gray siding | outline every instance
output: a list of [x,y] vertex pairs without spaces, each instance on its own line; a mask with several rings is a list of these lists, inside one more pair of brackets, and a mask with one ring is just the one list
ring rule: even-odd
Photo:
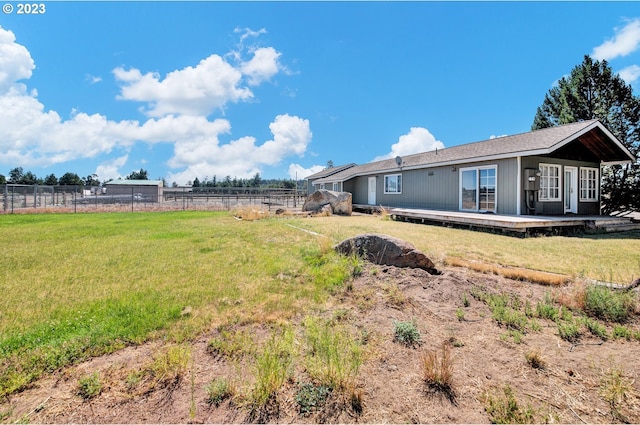
[[[398,171],[375,175],[376,179],[376,205],[395,207],[420,208],[457,211],[459,207],[459,186],[460,166],[446,166],[422,169]],[[495,161],[465,164],[463,168],[480,166],[497,165],[497,184],[498,188],[497,199],[497,213],[504,214],[516,214],[517,208],[516,188],[518,168],[515,158]],[[353,193],[353,204],[368,204],[368,176],[359,176],[344,183],[344,190]],[[384,194],[384,175],[402,174],[402,194]]]
[[[522,173],[525,168],[529,168],[538,169],[540,163],[553,164],[557,164],[563,166],[587,167],[600,169],[600,165],[597,163],[554,158],[542,156],[522,158]],[[564,214],[564,207],[563,200],[559,201],[550,201],[536,202],[535,209],[535,214],[548,215],[559,215]],[[600,215],[600,202],[596,202],[590,201],[586,202],[580,201],[578,195],[578,214],[585,215]],[[522,197],[522,213],[526,214],[527,209],[525,203],[524,191]],[[598,193],[600,197],[600,187],[598,187]],[[578,186],[580,176],[578,174]]]

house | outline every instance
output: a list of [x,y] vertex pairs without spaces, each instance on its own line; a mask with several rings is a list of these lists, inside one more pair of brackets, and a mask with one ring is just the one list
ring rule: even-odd
[[382,205],[386,207],[432,209],[437,210],[491,213],[506,215],[559,214],[600,215],[600,174],[602,165],[633,162],[637,159],[599,120],[590,120],[498,138],[354,166],[313,180],[314,185],[351,192],[354,205]]
[[331,182],[327,183],[322,183],[318,184],[317,181],[321,179],[326,179],[326,178],[350,168],[356,166],[355,162],[343,165],[330,167],[326,168],[319,172],[306,177],[305,179],[307,182],[307,193],[310,194],[315,191],[321,189],[331,190],[336,191],[341,191],[341,187],[337,184]]
[[159,202],[163,196],[163,180],[114,180],[105,184],[107,196],[114,197],[131,197],[134,201],[155,202]]

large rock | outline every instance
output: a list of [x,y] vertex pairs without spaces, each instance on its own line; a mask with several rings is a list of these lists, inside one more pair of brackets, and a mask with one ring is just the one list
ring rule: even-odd
[[352,194],[348,192],[336,192],[322,189],[314,192],[306,199],[304,205],[303,203],[302,211],[320,212],[325,205],[330,205],[333,214],[348,215],[352,215]]
[[390,265],[398,267],[419,268],[425,270],[431,274],[439,274],[433,262],[423,253],[407,242],[400,239],[385,235],[377,234],[362,234],[343,241],[334,247],[335,250],[345,255],[355,254],[364,258],[371,262],[378,264]]

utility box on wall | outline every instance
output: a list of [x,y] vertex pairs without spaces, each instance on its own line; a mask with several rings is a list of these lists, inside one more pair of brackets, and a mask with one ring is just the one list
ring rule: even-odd
[[524,171],[524,181],[523,186],[525,191],[538,191],[540,188],[540,170],[529,168],[525,168]]

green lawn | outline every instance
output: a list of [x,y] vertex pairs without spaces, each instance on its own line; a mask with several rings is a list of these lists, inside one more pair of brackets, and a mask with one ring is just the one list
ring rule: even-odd
[[[44,373],[78,361],[152,338],[164,338],[181,341],[224,323],[285,322],[323,303],[331,292],[351,275],[355,260],[340,257],[330,249],[332,244],[348,237],[367,232],[385,233],[410,241],[437,262],[452,256],[626,283],[640,275],[640,235],[633,233],[584,237],[545,237],[521,239],[499,235],[390,221],[370,216],[265,219],[258,221],[238,221],[228,213],[188,212],[149,213],[0,215],[1,250],[0,264],[0,397],[21,388]],[[325,237],[303,232],[301,228],[319,233]]]

